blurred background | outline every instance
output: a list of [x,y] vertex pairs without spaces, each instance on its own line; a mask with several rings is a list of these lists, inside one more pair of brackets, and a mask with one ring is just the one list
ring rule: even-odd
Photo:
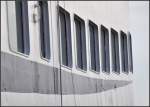
[[132,35],[133,56],[134,78],[134,101],[135,105],[141,105],[148,106],[149,104],[149,1],[130,1],[129,6],[130,4],[130,31]]

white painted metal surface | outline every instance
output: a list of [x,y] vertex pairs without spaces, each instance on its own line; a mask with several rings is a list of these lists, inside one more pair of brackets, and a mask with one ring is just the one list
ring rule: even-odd
[[[76,74],[93,78],[101,79],[118,80],[128,80],[126,81],[132,80],[133,75],[130,71],[128,75],[121,72],[119,75],[113,73],[111,68],[110,74],[108,75],[100,71],[100,74],[97,74],[91,71],[90,70],[90,59],[91,58],[87,57],[87,65],[88,69],[87,69],[86,73],[81,71],[77,69],[76,64],[76,54],[75,49],[76,49],[74,21],[74,13],[84,19],[86,26],[87,56],[91,56],[89,54],[90,49],[89,48],[89,41],[88,20],[90,19],[98,25],[99,29],[99,38],[100,36],[100,26],[101,24],[105,26],[109,29],[109,35],[111,27],[118,31],[122,30],[127,33],[128,32],[129,22],[128,18],[129,14],[128,5],[128,1],[59,1],[59,3],[56,1],[48,1],[49,9],[49,15],[50,35],[51,59],[48,61],[42,59],[40,55],[39,26],[38,15],[39,17],[38,9],[33,6],[37,4],[37,1],[28,1],[29,19],[30,43],[30,55],[26,57],[25,56],[11,51],[9,44],[11,45],[9,40],[14,30],[12,32],[8,29],[9,22],[8,24],[8,19],[11,20],[7,13],[8,12],[7,7],[7,3],[13,2],[15,1],[1,1],[1,51],[15,55],[21,57],[25,59],[44,64],[50,66],[59,67],[59,44],[57,20],[57,6],[58,4],[68,11],[70,13],[71,21],[72,48],[73,48],[72,52],[73,56],[73,67],[71,70],[66,68],[67,67],[62,67],[62,70]],[[62,105],[74,105],[78,106],[85,105],[91,106],[94,105],[98,106],[99,105],[132,105],[132,84],[119,88],[99,93],[82,95],[62,95]],[[60,95],[51,95],[32,93],[20,93],[2,92],[1,95],[2,100],[2,105],[42,105],[40,106],[49,105],[55,105],[53,106],[61,105],[60,100],[61,102]],[[33,21],[33,14],[37,14],[37,21],[35,24]],[[111,66],[111,56],[110,54],[110,64]],[[111,54],[111,46],[110,47],[110,52]],[[100,59],[100,64],[102,63]],[[100,54],[100,58],[101,60],[101,56]],[[121,60],[121,55],[120,58]],[[111,40],[110,43],[111,44]]]

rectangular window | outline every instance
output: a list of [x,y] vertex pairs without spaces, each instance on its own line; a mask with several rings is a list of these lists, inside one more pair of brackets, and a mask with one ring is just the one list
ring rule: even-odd
[[66,11],[60,7],[59,8],[59,12],[60,24],[61,44],[62,64],[69,67],[72,67],[72,49],[71,34],[71,27],[70,18],[70,14]]
[[102,71],[109,72],[110,72],[110,60],[109,56],[110,58],[109,53],[109,33],[107,28],[102,25],[101,26],[101,46],[102,52],[101,50],[102,54]]
[[129,32],[128,39],[128,50],[129,54],[128,52],[129,56],[129,68],[130,72],[133,72],[133,64],[132,51],[132,41],[131,34]]
[[17,31],[17,50],[22,53],[29,55],[30,50],[29,37],[29,28],[28,13],[28,2],[26,1],[22,1],[16,0],[15,4],[16,10],[16,21],[17,25],[16,23]]
[[74,18],[75,22],[76,33],[76,37],[77,51],[77,65],[80,69],[85,70],[87,70],[87,66],[86,51],[86,41],[85,28],[85,24],[83,20],[76,15],[75,16]]
[[39,1],[40,11],[40,39],[41,45],[40,43],[41,47],[41,54],[43,58],[50,59],[50,44],[49,29],[49,18],[48,9],[48,5],[47,1]]
[[122,30],[121,32],[121,50],[122,64],[122,71],[124,72],[128,72],[128,57],[127,44],[127,36]]
[[91,58],[91,69],[95,71],[98,71],[98,73],[100,69],[99,56],[99,44],[98,33],[98,29],[97,25],[90,21],[89,23],[90,37],[90,44]]
[[116,72],[120,72],[120,67],[119,54],[119,45],[118,32],[117,32],[113,29],[111,27],[111,42],[112,56],[112,70]]

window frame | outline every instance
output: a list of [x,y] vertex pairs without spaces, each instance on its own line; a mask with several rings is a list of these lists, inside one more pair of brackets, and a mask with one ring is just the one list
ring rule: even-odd
[[[85,73],[86,73],[88,68],[87,61],[87,44],[86,46],[87,41],[86,38],[87,40],[86,33],[86,29],[85,20],[76,14],[74,14],[74,23],[75,37],[75,48],[76,50],[75,55],[75,59],[76,69]],[[85,60],[86,64],[85,66],[86,66],[85,70],[84,68],[80,68],[78,64],[78,55],[77,50],[78,52],[77,47],[77,41],[76,28],[75,20],[79,21],[81,23],[81,27],[82,27],[84,28],[81,28],[85,30],[80,32],[84,33],[82,32],[84,32],[85,36],[84,40],[85,38],[85,45],[84,43],[85,47],[85,53],[86,57],[85,55],[86,61]],[[82,66],[84,66],[83,64]],[[83,43],[82,42],[82,44],[83,44]],[[82,52],[82,54],[83,54],[83,53]],[[82,62],[83,62],[83,61],[82,60]]]
[[[110,45],[109,41],[110,43],[109,31],[110,30],[103,25],[101,25],[100,28],[100,35],[101,41],[100,39],[101,45],[101,64],[102,66],[101,65],[102,71],[103,72],[107,74],[110,74],[110,66],[111,68],[110,63],[110,46],[109,45]],[[109,65],[108,64],[108,69],[107,71],[107,66],[105,65],[105,67],[106,68],[103,68],[104,65],[103,64],[103,53],[104,55],[103,50],[106,50],[104,49],[105,45],[104,47],[103,44],[102,38],[103,34],[102,35],[103,32],[101,31],[105,31],[107,34],[108,40],[108,56],[109,54],[108,61]],[[108,62],[105,61],[105,64]],[[106,58],[104,59],[107,60]],[[104,70],[102,69],[105,69],[106,70]],[[104,56],[106,57],[106,55]],[[105,38],[104,37],[104,39],[105,39]]]
[[[99,42],[100,44],[99,37],[99,31],[98,27],[93,21],[89,20],[88,22],[88,26],[89,30],[88,28],[89,32],[88,30],[89,34],[89,44],[90,58],[90,71],[91,71],[98,74],[100,73],[100,46]],[[96,58],[94,59],[95,61],[95,66],[94,64],[95,68],[96,69],[92,69],[92,65],[91,62],[92,64],[91,53],[91,35],[90,28],[92,25],[94,32],[94,37],[93,36],[94,42],[94,48],[96,48],[95,45],[95,41],[96,39],[97,38],[98,42],[97,40],[98,44],[98,48],[97,46],[98,50],[97,51],[99,52],[97,54],[99,55],[94,57]],[[98,63],[99,65],[97,69],[97,64],[96,57],[98,57]],[[96,51],[94,52],[95,54],[96,56]],[[96,37],[95,36],[98,36]]]
[[[58,8],[59,12],[58,10],[59,18],[59,30],[60,28],[59,33],[59,38],[60,46],[61,50],[60,48],[60,53],[59,53],[61,57],[61,66],[71,70],[73,67],[73,60],[72,47],[72,39],[71,26],[71,20],[70,13],[62,7],[60,6],[58,6]],[[60,19],[61,21],[60,16],[60,12],[65,15],[65,23],[66,21],[66,17],[70,16],[69,17],[69,23],[70,31],[68,31],[69,34],[66,33],[66,35],[69,35],[70,33],[70,43],[71,47],[70,45],[70,50],[67,49],[66,51],[70,51],[71,53],[70,52],[71,61],[71,65],[70,66],[68,65],[64,65],[62,61],[62,46],[61,33],[61,23]],[[65,25],[66,26],[66,22]],[[66,29],[68,28],[64,28]]]
[[[123,73],[128,74],[129,73],[129,69],[128,69],[128,41],[127,41],[127,34],[124,32],[122,30],[120,31],[121,66],[122,68],[121,69]],[[127,56],[124,56],[124,58],[123,58],[123,54],[125,54],[125,53],[122,52],[123,49],[122,49],[122,44],[125,45],[125,44],[123,44],[124,43],[126,42],[126,51],[127,51],[126,54],[127,54]],[[127,61],[125,62],[125,57],[127,57],[126,59]],[[121,39],[123,38],[124,40]],[[126,62],[127,64],[125,64]],[[126,66],[127,66],[127,69]],[[123,37],[123,36],[125,36]],[[124,41],[126,41],[124,42]],[[125,37],[125,38],[124,37]],[[125,39],[126,39],[126,40]],[[124,46],[123,46],[124,47]],[[125,51],[125,50],[124,51]],[[123,60],[124,60],[124,61]],[[123,64],[124,63],[124,64]]]
[[[46,0],[45,1],[37,1],[38,6],[39,5],[39,8],[40,8],[40,20],[39,20],[39,45],[40,45],[40,57],[41,57],[41,59],[45,60],[45,61],[49,62],[51,59],[52,56],[51,56],[52,54],[51,54],[51,43],[50,43],[51,42],[51,37],[50,37],[50,20],[49,20],[49,7],[48,6],[49,6],[48,1]],[[42,46],[41,47],[42,43],[41,43],[41,28],[40,27],[41,27],[41,7],[39,2],[46,2],[47,6],[46,8],[47,8],[47,12],[48,13],[47,16],[48,16],[48,29],[47,29],[49,33],[48,33],[48,36],[49,36],[49,45],[48,46],[49,47],[49,58],[47,58],[42,55]],[[43,21],[43,26],[42,27],[45,26]],[[44,31],[44,28],[43,28],[43,31]],[[45,35],[43,36],[43,39]],[[45,55],[47,54],[45,53]],[[43,20],[44,21],[44,20]],[[44,32],[43,33],[44,33]],[[44,46],[44,45],[43,45]],[[46,47],[45,48],[46,48]]]
[[[132,37],[130,32],[128,32],[128,41],[127,39],[128,43],[128,58],[129,56],[128,63],[128,70],[133,73],[133,52],[132,48],[133,50],[132,46],[133,48],[132,41]],[[131,59],[130,60],[130,58],[131,58]]]
[[[29,6],[28,1],[26,1],[27,3],[27,11],[28,17],[27,15],[28,19],[27,17],[28,22],[27,20],[28,24],[27,22],[28,26],[27,24],[28,28],[28,39],[29,45],[28,43],[29,47],[29,53],[27,54],[23,53],[19,51],[18,52],[18,46],[17,48],[16,50],[12,49],[12,46],[10,45],[12,45],[10,41],[11,41],[10,38],[11,33],[10,35],[10,28],[11,30],[9,23],[10,23],[9,14],[11,11],[10,12],[10,7],[8,6],[9,2],[9,1],[6,1],[6,6],[7,10],[6,8],[7,16],[8,30],[8,46],[11,52],[12,52],[19,55],[23,56],[27,58],[29,58],[31,50],[30,37],[30,33],[29,28],[30,30],[29,21],[29,13],[28,4]],[[16,21],[16,33],[18,36],[17,32],[18,28],[17,30],[17,18],[16,5],[16,1],[11,1],[13,3],[14,7],[15,8],[13,8],[15,12],[15,16],[12,17],[15,17]],[[17,47],[18,45],[18,44],[17,42]],[[17,37],[16,39],[18,39]]]
[[[113,51],[112,50],[113,49],[113,45],[112,44],[114,43],[112,42],[114,38],[116,42],[116,37],[113,38],[113,36],[117,36],[117,41],[118,41],[118,56],[117,57],[118,57],[118,66],[117,67],[116,56],[117,55],[116,52],[117,50],[115,49],[115,52],[114,53],[115,53],[115,62],[116,62],[116,64],[115,64],[116,68],[115,69],[118,69],[118,71],[117,70],[113,70],[113,65],[112,65],[112,71],[117,74],[120,74],[120,46],[119,46],[119,33],[115,29],[112,28],[110,29],[111,30],[111,57],[112,57],[111,59],[112,59],[112,64],[113,64]],[[114,44],[116,49],[116,44]],[[113,33],[116,35],[113,35]],[[112,38],[113,38],[113,39]]]

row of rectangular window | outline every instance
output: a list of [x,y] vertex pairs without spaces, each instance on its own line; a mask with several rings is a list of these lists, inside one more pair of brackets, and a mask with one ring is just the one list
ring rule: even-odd
[[[61,47],[62,65],[69,66],[67,67],[72,67],[72,53],[71,30],[70,15],[67,11],[60,7],[59,8],[59,15],[60,31]],[[29,41],[29,32],[28,17],[28,12],[27,1],[16,1],[16,20],[21,17],[21,21],[17,21],[17,35],[18,51],[25,54],[29,55],[30,50]],[[87,61],[86,40],[85,27],[85,23],[83,19],[76,15],[74,17],[75,27],[77,54],[77,64],[78,68],[79,68],[86,71],[87,69]],[[49,27],[49,23],[48,6],[47,1],[39,1],[40,10],[41,14],[40,19],[40,32],[41,50],[41,56],[47,59],[50,59],[50,44]],[[89,22],[90,46],[90,57],[91,61],[90,66],[91,64],[91,70],[99,72],[100,70],[100,65],[99,46],[98,27],[94,22],[90,21]],[[133,71],[132,50],[131,33],[127,41],[127,36],[122,30],[121,33],[120,39],[121,43],[121,51],[122,67],[122,71],[127,72],[129,71],[127,70]],[[102,71],[109,72],[110,72],[110,65],[109,38],[109,33],[107,28],[102,25],[101,26],[101,36],[100,41],[101,39],[101,44],[102,66]],[[119,39],[118,32],[111,28],[111,44],[112,54],[111,52],[112,58],[112,70],[116,72],[120,72],[120,68],[119,47]]]
[[[80,16],[75,15],[74,17],[76,34],[77,60],[77,67],[83,70],[87,70],[86,47],[86,40],[85,29],[85,25],[84,20],[79,17]],[[91,62],[91,69],[95,71],[99,72],[100,69],[99,54],[98,28],[96,24],[95,24],[91,21],[89,21],[90,40],[90,50],[91,56],[90,54]],[[101,28],[101,41],[102,59],[102,71],[110,72],[110,63],[109,40],[109,33],[107,28],[102,25]],[[111,37],[112,61],[112,70],[116,72],[120,72],[120,67],[119,48],[119,41],[118,32],[111,28]],[[121,30],[121,49],[122,65],[122,69],[124,72],[128,72],[128,52],[129,51],[129,54],[133,54],[130,52],[131,48],[131,42],[129,43],[130,49],[127,51],[127,35],[123,32]],[[132,63],[132,59],[129,60],[131,60],[130,62],[130,71],[133,71],[132,66],[133,66],[131,63]],[[64,10],[65,13],[63,14],[69,13]],[[62,40],[62,45],[65,44]],[[63,55],[62,55],[63,58],[67,57]],[[68,15],[69,18],[67,19],[70,19],[70,16]],[[61,7],[60,10],[62,9]]]
[[[86,55],[87,57],[86,50],[86,40],[85,27],[85,23],[83,19],[76,15],[74,15],[75,29],[76,36],[77,60],[77,64],[78,68],[79,68],[86,71],[87,69],[87,60]],[[95,24],[91,21],[89,21],[90,42],[90,48],[91,70],[97,71],[98,72],[100,71],[99,50],[99,45],[98,32],[98,28],[96,24]],[[102,67],[102,71],[109,72],[110,72],[110,63],[109,40],[109,33],[107,28],[102,25],[101,26],[101,41]],[[131,57],[129,59],[130,67],[129,71],[133,71],[132,59],[131,44],[131,36],[130,34],[129,42],[129,46],[127,46],[127,36],[122,30],[121,33],[121,49],[122,67],[122,71],[127,72],[128,72],[128,52],[129,53]],[[119,48],[119,39],[118,32],[111,28],[111,44],[112,54],[111,52],[112,58],[112,70],[116,72],[120,72],[120,67]],[[68,14],[68,12],[61,8],[60,7],[60,12],[62,9],[64,13],[62,14]],[[65,57],[68,57],[62,54],[62,59],[66,60]],[[66,43],[62,41],[62,47]],[[70,17],[71,16],[67,15],[69,20],[70,22]],[[63,62],[62,60],[62,64],[65,65]],[[71,56],[72,56],[70,52],[69,54]],[[131,48],[128,50],[126,49]],[[65,51],[64,49],[61,50]],[[68,21],[67,18],[66,21]],[[70,48],[66,49],[67,50]],[[69,29],[71,29],[70,27]]]

